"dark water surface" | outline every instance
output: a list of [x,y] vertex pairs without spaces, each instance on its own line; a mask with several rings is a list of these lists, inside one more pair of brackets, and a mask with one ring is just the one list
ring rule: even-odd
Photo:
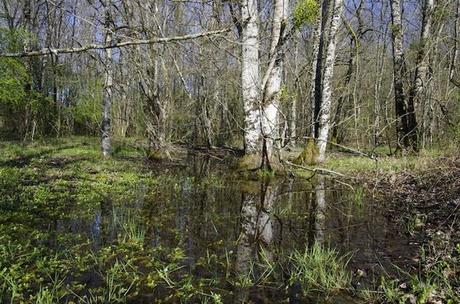
[[[153,186],[140,183],[134,188],[136,198],[132,201],[117,202],[115,195],[109,195],[93,208],[84,212],[84,217],[75,207],[67,212],[74,212],[75,216],[44,220],[39,224],[53,232],[55,239],[49,240],[49,246],[57,250],[65,250],[66,243],[59,241],[60,235],[79,235],[78,241],[89,242],[85,249],[98,253],[121,241],[119,237],[141,243],[135,250],[160,249],[170,254],[164,260],[175,260],[169,256],[172,252],[178,255],[176,269],[164,270],[161,287],[154,289],[148,288],[149,279],[143,279],[152,268],[161,273],[157,266],[138,267],[136,271],[142,283],[137,295],[128,297],[130,303],[149,303],[162,298],[176,303],[175,297],[169,297],[179,289],[183,293],[192,292],[184,288],[184,281],[174,283],[174,275],[182,271],[215,287],[213,293],[219,292],[222,302],[289,303],[305,303],[295,286],[287,289],[286,274],[278,268],[278,273],[266,274],[267,264],[282,260],[294,250],[304,250],[315,242],[335,249],[342,255],[350,255],[348,270],[354,273],[353,282],[355,286],[367,284],[385,270],[391,273],[394,264],[403,267],[409,264],[412,249],[407,238],[394,219],[385,216],[385,206],[375,200],[358,185],[350,185],[317,176],[309,180],[290,178],[276,178],[246,179],[230,173],[228,168],[209,159],[190,157],[183,163],[163,168],[153,168],[161,181]],[[89,286],[100,286],[102,278],[95,273],[77,278]],[[331,303],[358,303],[348,292],[334,298]],[[146,257],[139,253],[139,261]]]

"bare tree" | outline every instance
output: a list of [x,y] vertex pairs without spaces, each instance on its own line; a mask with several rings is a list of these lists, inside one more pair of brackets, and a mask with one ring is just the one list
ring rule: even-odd
[[314,35],[312,58],[310,88],[311,112],[311,117],[310,128],[311,126],[310,136],[316,138],[318,137],[319,125],[319,116],[322,100],[322,91],[323,69],[323,58],[326,28],[327,23],[330,0],[319,0],[320,5],[319,14],[316,20]]
[[324,77],[322,92],[322,101],[320,113],[318,138],[317,139],[318,155],[316,161],[320,163],[325,160],[327,144],[331,122],[330,120],[331,116],[332,96],[332,81],[334,70],[335,57],[337,44],[337,36],[343,9],[343,0],[335,0],[331,20],[331,24],[329,32],[329,39],[326,53]]
[[[101,128],[102,132],[101,146],[102,148],[102,154],[106,157],[110,155],[111,145],[111,111],[112,97],[113,75],[113,66],[112,49],[108,47],[105,51],[104,65],[105,63],[104,72],[105,78],[103,98],[103,115]],[[105,45],[111,45],[113,37],[113,31],[112,0],[107,0],[103,2],[105,10],[104,11],[105,16],[104,17]]]
[[262,111],[263,156],[262,157],[262,166],[270,167],[270,163],[275,145],[275,140],[280,136],[277,132],[278,128],[279,102],[279,97],[282,81],[284,54],[284,45],[287,39],[288,27],[288,16],[289,0],[275,0],[274,5],[274,12],[272,26],[272,36],[269,54],[270,62],[263,80]]
[[259,45],[259,29],[258,4],[257,0],[243,0],[241,4],[241,24],[242,28],[241,35],[242,48],[241,65],[241,79],[243,103],[245,115],[244,138],[245,150],[246,154],[261,154],[262,140],[260,126],[261,122],[260,115],[260,88]]
[[407,135],[408,126],[407,107],[406,109],[403,77],[404,79],[404,64],[403,33],[401,13],[401,5],[400,0],[391,0],[392,31],[393,49],[393,71],[394,91],[394,95],[396,119],[396,126],[398,147],[403,148],[407,148],[409,145],[409,139]]
[[409,93],[407,113],[408,117],[408,135],[411,147],[414,151],[418,151],[418,145],[417,124],[415,110],[415,104],[420,104],[429,105],[429,103],[426,99],[428,98],[426,91],[429,85],[430,77],[428,58],[429,48],[429,41],[431,33],[433,18],[432,18],[434,6],[434,0],[424,0],[423,13],[421,33],[418,54],[416,60],[415,76]]

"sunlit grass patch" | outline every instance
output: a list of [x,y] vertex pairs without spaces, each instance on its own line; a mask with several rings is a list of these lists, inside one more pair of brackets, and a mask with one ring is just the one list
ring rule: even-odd
[[349,259],[347,256],[341,256],[336,250],[325,247],[315,242],[311,249],[299,250],[294,251],[290,257],[291,269],[290,267],[289,281],[291,284],[300,283],[303,289],[304,294],[308,294],[312,292],[318,292],[327,295],[343,290],[349,286],[351,278],[350,272],[346,269]]

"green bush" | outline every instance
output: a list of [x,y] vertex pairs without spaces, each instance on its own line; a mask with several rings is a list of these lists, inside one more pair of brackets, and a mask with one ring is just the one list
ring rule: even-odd
[[320,5],[317,0],[301,0],[296,4],[293,15],[294,23],[294,27],[298,28],[306,24],[314,22],[319,14]]
[[103,84],[102,80],[99,79],[93,82],[88,83],[88,88],[80,93],[77,99],[76,103],[72,108],[73,117],[76,124],[82,127],[91,133],[97,134],[102,115]]

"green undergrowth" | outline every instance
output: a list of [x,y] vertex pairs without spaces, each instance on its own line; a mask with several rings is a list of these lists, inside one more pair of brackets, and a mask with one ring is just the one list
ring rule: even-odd
[[[0,174],[0,298],[2,303],[56,303],[62,301],[72,293],[80,293],[84,288],[75,279],[90,272],[97,276],[91,244],[93,238],[80,232],[72,233],[60,233],[59,225],[64,226],[76,221],[91,223],[101,204],[110,201],[112,207],[135,199],[137,187],[142,184],[154,184],[158,181],[142,168],[141,162],[127,161],[121,158],[102,159],[96,140],[89,138],[71,138],[63,140],[52,140],[27,145],[20,143],[1,143]],[[116,253],[105,257],[110,265],[101,276],[111,275],[105,273],[117,264],[117,257],[130,242],[120,242]],[[102,295],[111,303],[114,295]],[[114,290],[118,297],[123,297],[121,292]],[[94,297],[100,298],[99,292],[95,291]],[[129,264],[129,259],[119,263]],[[103,255],[105,251],[100,251],[96,255]]]
[[[353,176],[357,174],[382,173],[387,174],[393,174],[408,171],[422,171],[431,167],[435,166],[444,159],[452,157],[452,155],[448,153],[443,153],[437,150],[428,151],[424,150],[417,155],[401,156],[388,156],[384,155],[368,157],[369,156],[359,156],[342,153],[330,153],[324,163],[316,165],[309,163],[303,165],[311,170],[318,168],[324,168],[330,170],[349,176]],[[298,169],[294,170],[300,175],[304,175],[308,176],[312,174],[309,170]]]
[[[322,295],[333,295],[340,291],[348,281],[344,262],[335,251],[314,247],[310,255],[303,251],[277,253],[277,259],[262,250],[245,265],[234,266],[242,261],[238,256],[240,244],[232,236],[222,237],[223,227],[238,226],[239,217],[227,212],[218,212],[216,204],[203,205],[229,185],[219,174],[207,171],[205,166],[178,167],[179,174],[169,167],[163,168],[149,167],[145,153],[130,142],[114,142],[112,158],[101,158],[98,140],[93,138],[74,137],[60,140],[49,140],[26,145],[19,142],[0,142],[0,231],[0,303],[120,303],[156,300],[169,303],[225,303],[243,291],[258,288],[287,290],[290,284],[300,283],[305,298],[312,290]],[[190,254],[190,229],[200,230],[205,223],[213,229],[201,232],[209,235],[206,246],[197,244],[196,248],[204,252],[191,261]],[[260,183],[254,183],[248,191],[260,191]],[[225,203],[224,208],[240,208],[235,204]],[[248,181],[235,181],[239,187]],[[282,277],[288,268],[289,279]],[[195,170],[193,175],[186,170]]]
[[[299,189],[282,183],[279,172],[255,171],[247,176],[194,160],[193,164],[184,165],[188,160],[164,160],[160,162],[148,162],[148,156],[135,140],[114,141],[112,157],[102,158],[98,138],[73,137],[59,140],[48,140],[27,145],[19,142],[0,142],[0,228],[0,303],[132,303],[153,301],[172,303],[226,303],[245,295],[245,301],[253,300],[248,294],[277,292],[272,301],[282,301],[297,293],[300,301],[331,303],[349,296],[356,297],[349,303],[428,303],[438,301],[458,303],[458,264],[459,248],[452,250],[453,241],[445,239],[443,245],[429,246],[422,241],[425,252],[418,257],[420,264],[418,271],[406,272],[402,270],[395,276],[378,273],[374,284],[366,285],[364,291],[352,288],[358,276],[348,268],[350,256],[309,240],[307,244],[293,241],[281,248],[260,242],[254,247],[246,247],[240,226],[244,223],[241,211],[242,197],[253,197],[254,209],[246,207],[245,211],[255,211],[262,198],[258,196],[264,188],[266,196],[279,184],[279,192],[286,197],[285,204],[275,204],[270,212],[276,220],[285,223],[304,223],[306,213],[299,212],[295,197],[317,190],[317,175]],[[444,156],[435,151],[424,152],[418,156],[392,157],[380,155],[376,160],[333,152],[322,167],[352,176],[376,172],[399,173],[420,171],[435,165]],[[347,190],[340,197],[357,220],[364,219],[369,194],[367,185],[345,182],[339,186]],[[407,220],[408,235],[415,235],[429,224],[428,217],[400,213]],[[433,240],[438,236],[441,229],[433,230]],[[311,171],[303,170],[305,175],[312,175]]]

